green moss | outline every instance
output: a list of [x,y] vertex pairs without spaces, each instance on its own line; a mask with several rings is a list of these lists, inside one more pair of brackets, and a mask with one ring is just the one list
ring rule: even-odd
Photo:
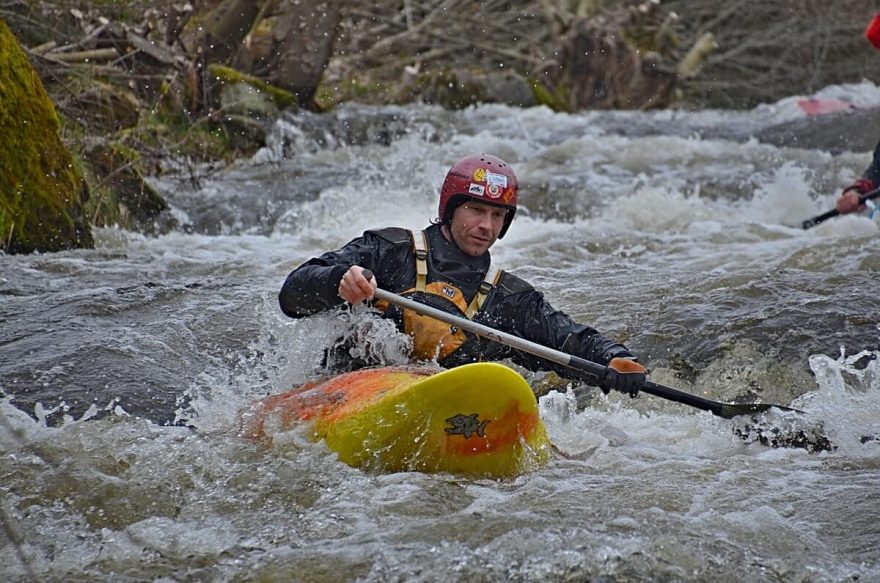
[[88,197],[86,185],[71,155],[61,141],[59,119],[38,75],[31,66],[16,39],[4,22],[0,19],[0,133],[3,137],[0,143],[0,248],[10,252],[54,251],[93,244],[90,231],[82,215],[82,205]]
[[328,111],[340,103],[352,101],[376,104],[381,104],[395,101],[396,94],[391,89],[389,84],[378,82],[365,83],[353,77],[327,84],[323,83],[318,86],[313,100],[321,111]]
[[571,112],[570,97],[569,92],[565,86],[559,85],[552,90],[547,87],[535,79],[530,79],[530,83],[534,94],[536,103],[540,105],[544,105],[555,111],[564,112]]
[[256,77],[245,74],[229,67],[217,64],[208,64],[208,70],[209,74],[216,82],[241,83],[245,83],[267,94],[281,110],[282,109],[298,104],[298,100],[294,94],[264,81]]

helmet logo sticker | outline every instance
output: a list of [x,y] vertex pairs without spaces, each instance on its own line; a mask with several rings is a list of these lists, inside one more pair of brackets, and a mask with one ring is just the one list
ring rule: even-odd
[[484,186],[475,183],[471,183],[468,190],[468,194],[483,196],[485,191]]
[[474,181],[479,182],[484,182],[486,179],[487,171],[483,168],[478,168],[474,170],[473,177]]
[[503,188],[507,188],[507,178],[505,175],[491,172],[486,172],[485,177],[485,181],[490,185],[494,185]]
[[441,289],[442,293],[448,297],[452,299],[455,297],[456,291],[455,289],[449,286],[448,286],[443,285]]
[[487,193],[490,198],[498,198],[503,193],[503,189],[506,189],[507,185],[507,178],[505,175],[491,172],[486,172],[485,179],[487,183]]

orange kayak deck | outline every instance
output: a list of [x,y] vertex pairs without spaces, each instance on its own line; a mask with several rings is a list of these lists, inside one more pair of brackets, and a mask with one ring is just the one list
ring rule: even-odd
[[442,472],[500,477],[516,475],[541,466],[549,457],[550,445],[534,394],[525,379],[510,368],[496,363],[474,363],[448,370],[424,367],[388,367],[359,370],[305,385],[285,393],[271,396],[259,402],[244,416],[243,436],[269,442],[275,433],[288,431],[305,423],[310,423],[314,439],[323,441],[347,464],[368,470]]

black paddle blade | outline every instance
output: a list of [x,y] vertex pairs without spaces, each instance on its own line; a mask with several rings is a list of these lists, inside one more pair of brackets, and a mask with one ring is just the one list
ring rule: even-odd
[[737,416],[764,412],[773,409],[778,409],[784,411],[791,411],[799,413],[804,413],[796,409],[772,404],[757,403],[743,404],[719,403],[717,410],[712,410],[715,415],[728,419],[731,419]]

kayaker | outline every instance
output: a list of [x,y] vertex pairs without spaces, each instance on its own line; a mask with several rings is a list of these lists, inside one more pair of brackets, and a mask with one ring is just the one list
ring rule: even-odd
[[836,209],[841,214],[857,212],[865,212],[871,219],[880,215],[880,209],[874,201],[861,202],[860,195],[876,189],[880,184],[880,141],[873,152],[873,159],[861,177],[846,188],[836,202]]
[[[493,155],[479,154],[465,157],[450,168],[440,190],[438,217],[422,232],[393,227],[367,231],[341,248],[309,260],[289,274],[279,294],[281,309],[291,318],[300,318],[345,305],[372,301],[375,288],[379,287],[490,327],[609,367],[603,379],[594,380],[606,393],[613,388],[634,397],[646,381],[646,370],[626,347],[601,335],[596,329],[577,322],[548,303],[542,294],[518,276],[496,268],[488,250],[507,233],[517,209],[518,181],[510,165]],[[553,370],[565,378],[580,379],[578,372],[476,336],[423,315],[382,302],[374,302],[374,307],[412,338],[412,360],[435,361],[445,369],[476,361],[495,361],[508,358],[530,370]],[[351,358],[351,347],[342,345],[329,356],[329,366],[339,369],[339,360]],[[368,281],[362,273],[369,268],[375,276]],[[357,362],[356,367],[385,363]]]
[[[836,209],[841,214],[857,212],[865,212],[871,219],[880,216],[880,209],[874,201],[861,202],[859,196],[880,187],[880,141],[875,148],[871,162],[861,177],[846,188],[836,202]],[[880,13],[876,13],[866,28],[864,35],[875,48],[880,50]]]

